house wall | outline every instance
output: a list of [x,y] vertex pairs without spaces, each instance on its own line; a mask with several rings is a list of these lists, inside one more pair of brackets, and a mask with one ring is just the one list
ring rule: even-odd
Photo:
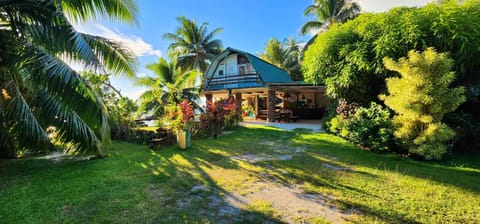
[[[238,54],[232,54],[227,57],[221,61],[219,63],[214,73],[214,77],[221,77],[220,72],[221,71],[223,71],[223,76],[240,74],[239,73],[238,58]],[[248,63],[244,66],[246,66],[246,73],[254,73],[255,71],[251,63]]]
[[236,74],[238,73],[238,67],[237,58],[237,54],[232,54],[227,57],[220,62],[214,73],[214,77],[221,77],[222,75],[218,74],[221,72],[219,71],[223,71],[223,76]]

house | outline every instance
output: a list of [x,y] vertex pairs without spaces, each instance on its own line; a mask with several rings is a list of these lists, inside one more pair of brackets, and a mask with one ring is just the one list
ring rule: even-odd
[[286,71],[271,64],[250,53],[231,48],[228,48],[214,59],[209,67],[202,80],[201,95],[206,97],[207,100],[213,100],[216,98],[223,98],[234,97],[237,105],[237,111],[242,111],[242,101],[244,107],[254,108],[254,113],[257,118],[263,118],[270,122],[275,121],[276,117],[275,110],[283,108],[291,109],[295,115],[305,119],[317,119],[321,117],[326,104],[328,103],[328,98],[324,96],[325,90],[325,86],[317,86],[300,81],[292,81],[291,77]]

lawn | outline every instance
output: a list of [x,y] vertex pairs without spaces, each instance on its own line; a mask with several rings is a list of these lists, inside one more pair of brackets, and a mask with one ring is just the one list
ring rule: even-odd
[[[417,161],[392,154],[378,154],[361,150],[339,138],[325,133],[310,133],[304,130],[289,132],[271,128],[242,127],[232,133],[221,136],[217,139],[194,140],[192,149],[182,151],[173,146],[152,151],[145,146],[116,142],[106,148],[107,158],[91,160],[73,157],[47,158],[34,158],[0,161],[0,223],[217,223],[221,221],[229,223],[262,223],[268,220],[282,222],[284,214],[278,210],[267,200],[253,202],[241,208],[239,212],[226,212],[224,198],[232,192],[247,195],[255,191],[256,183],[272,181],[285,186],[297,186],[310,195],[327,195],[329,205],[350,215],[346,222],[377,223],[480,223],[480,156],[452,155],[440,162],[427,162]],[[238,159],[243,155],[265,155],[280,154],[278,147],[302,149],[292,154],[291,159],[250,162]],[[305,220],[300,216],[294,221],[328,222],[322,217],[310,217]]]

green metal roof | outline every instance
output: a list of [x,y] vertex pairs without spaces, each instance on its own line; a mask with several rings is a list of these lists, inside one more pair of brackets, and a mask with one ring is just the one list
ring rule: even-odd
[[[215,58],[209,67],[204,78],[204,83],[208,83],[208,79],[212,78],[215,71],[221,61],[230,55],[235,53],[240,54],[246,56],[254,69],[259,75],[263,83],[260,84],[260,86],[265,86],[271,83],[280,84],[280,83],[291,84],[298,84],[298,82],[293,81],[288,73],[284,70],[279,68],[252,54],[243,51],[228,47],[228,48]],[[258,83],[251,86],[242,86],[242,88],[259,87]],[[205,85],[205,89],[209,89],[209,87]]]

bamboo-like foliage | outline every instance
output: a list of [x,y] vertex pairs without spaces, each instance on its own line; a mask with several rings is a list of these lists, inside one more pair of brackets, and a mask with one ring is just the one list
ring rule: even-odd
[[367,105],[372,101],[378,100],[377,96],[385,91],[385,78],[397,75],[385,69],[382,58],[387,57],[396,59],[407,56],[409,50],[423,50],[433,46],[438,52],[449,52],[454,62],[454,67],[457,77],[453,85],[466,85],[467,95],[473,98],[478,94],[480,61],[480,27],[478,23],[480,19],[480,0],[470,0],[460,4],[455,1],[450,1],[440,4],[434,2],[420,8],[398,7],[383,13],[365,13],[343,24],[334,25],[331,29],[319,35],[314,43],[306,50],[302,65],[303,72],[306,82],[323,83],[327,86],[327,95],[332,98],[344,98],[351,102],[357,102],[363,105]]
[[407,58],[400,58],[398,62],[388,58],[384,58],[384,63],[387,69],[395,71],[399,73],[401,77],[393,77],[386,80],[388,91],[388,95],[381,95],[381,99],[385,100],[385,104],[396,112],[393,121],[397,128],[394,134],[404,142],[410,153],[416,154],[424,157],[427,159],[440,159],[447,149],[447,141],[451,140],[455,135],[454,131],[445,124],[441,122],[444,115],[449,112],[453,112],[456,108],[466,100],[464,94],[465,90],[464,87],[448,88],[455,78],[455,73],[450,71],[453,65],[453,61],[444,53],[438,53],[432,48],[428,48],[425,52],[410,51]]
[[200,74],[198,71],[192,70],[186,70],[180,67],[174,58],[169,64],[165,59],[160,57],[158,63],[148,64],[147,68],[153,72],[155,76],[149,77],[139,78],[136,84],[148,88],[140,97],[140,103],[139,112],[142,113],[149,112],[157,116],[161,116],[164,112],[164,107],[168,104],[174,104],[176,105],[180,103],[185,99],[187,99],[193,103],[196,108],[200,108],[200,106],[195,103],[199,93],[199,88],[195,83]]
[[109,129],[105,106],[102,101],[83,78],[63,60],[74,60],[84,64],[90,69],[133,76],[134,59],[132,54],[120,44],[101,37],[81,33],[75,30],[70,21],[80,22],[96,18],[100,16],[123,22],[135,22],[137,8],[132,0],[94,0],[90,1],[72,0],[11,0],[0,2],[0,71],[0,89],[3,93],[0,97],[0,157],[14,157],[19,150],[34,151],[47,151],[51,141],[45,131],[48,126],[56,126],[60,140],[74,144],[73,150],[77,153],[101,154],[102,142],[109,142]]
[[171,58],[178,57],[178,64],[185,70],[190,70],[195,69],[203,73],[207,70],[208,66],[215,57],[222,52],[223,48],[221,41],[218,39],[214,39],[215,36],[224,30],[221,28],[216,28],[209,33],[207,28],[208,24],[204,22],[199,25],[195,20],[190,20],[182,16],[177,18],[180,24],[180,26],[176,29],[175,33],[167,33],[163,35],[164,39],[172,41],[168,48],[168,53]]

